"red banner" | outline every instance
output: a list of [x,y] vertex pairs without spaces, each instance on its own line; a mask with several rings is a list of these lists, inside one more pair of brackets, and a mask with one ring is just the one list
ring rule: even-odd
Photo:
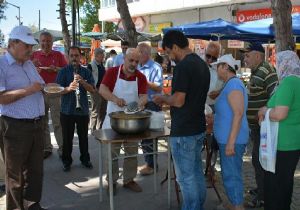
[[[271,9],[267,8],[261,8],[263,9],[247,10],[243,10],[237,11],[236,15],[237,21],[237,23],[239,23],[251,21],[262,19],[270,18],[272,17],[272,13]],[[292,9],[292,13],[299,13],[300,11],[300,6],[293,6]]]

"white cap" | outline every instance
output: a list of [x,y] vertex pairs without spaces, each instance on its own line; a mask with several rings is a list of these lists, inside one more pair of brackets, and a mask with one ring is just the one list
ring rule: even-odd
[[9,35],[9,39],[16,39],[20,40],[25,43],[31,45],[33,45],[38,44],[36,40],[34,38],[32,34],[32,31],[28,27],[21,25],[14,27]]
[[228,54],[224,55],[219,58],[218,59],[216,62],[210,64],[213,65],[217,65],[221,63],[225,63],[232,67],[235,70],[237,70],[237,62],[233,57],[231,54]]

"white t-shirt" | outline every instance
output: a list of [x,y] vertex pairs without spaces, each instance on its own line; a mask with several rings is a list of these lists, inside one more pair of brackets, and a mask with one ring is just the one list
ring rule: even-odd
[[[212,91],[216,91],[220,90],[223,86],[223,81],[221,81],[218,77],[216,69],[213,67],[209,66],[210,74],[210,84],[208,94]],[[206,102],[206,104],[211,105],[215,104],[215,100],[211,99],[208,95],[207,97]]]

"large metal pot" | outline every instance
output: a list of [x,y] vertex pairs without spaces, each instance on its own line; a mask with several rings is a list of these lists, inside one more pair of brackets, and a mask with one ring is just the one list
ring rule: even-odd
[[120,112],[113,112],[109,114],[111,128],[115,131],[122,134],[132,134],[139,133],[143,132],[149,128],[150,123],[150,119],[151,113],[146,111],[143,111],[132,114],[126,114],[122,111],[118,111]]

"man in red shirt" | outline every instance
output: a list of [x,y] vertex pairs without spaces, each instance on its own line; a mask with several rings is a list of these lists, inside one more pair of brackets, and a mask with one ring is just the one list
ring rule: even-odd
[[[107,113],[102,128],[104,129],[111,128],[108,113],[119,111],[123,111],[126,104],[134,101],[138,102],[139,107],[143,108],[147,102],[147,79],[142,73],[137,70],[140,55],[138,50],[130,47],[126,52],[124,64],[118,67],[108,69],[101,83],[99,93],[108,101],[107,108]],[[135,192],[141,192],[142,190],[140,186],[133,180],[137,173],[137,157],[125,158],[123,166],[123,186]],[[113,161],[112,169],[114,194],[116,191],[116,185],[119,174],[118,161]],[[137,154],[138,150],[138,142],[132,142],[127,144],[126,142],[125,153],[129,155]],[[120,153],[120,148],[122,143],[114,143],[112,146],[112,156],[113,158]]]
[[[44,80],[46,84],[50,83],[54,83],[56,79],[57,73],[61,68],[67,65],[67,62],[63,54],[57,51],[52,50],[53,42],[53,36],[49,32],[45,31],[40,34],[39,41],[41,50],[33,52],[31,59],[37,68],[41,76]],[[45,112],[46,114],[44,120],[45,125],[44,138],[44,158],[49,157],[52,153],[52,147],[51,140],[48,123],[49,119],[48,118],[48,111],[50,110],[52,122],[54,133],[58,146],[58,153],[61,158],[62,152],[62,147],[63,143],[62,138],[62,133],[60,121],[60,95],[54,96],[44,95],[45,105]]]

